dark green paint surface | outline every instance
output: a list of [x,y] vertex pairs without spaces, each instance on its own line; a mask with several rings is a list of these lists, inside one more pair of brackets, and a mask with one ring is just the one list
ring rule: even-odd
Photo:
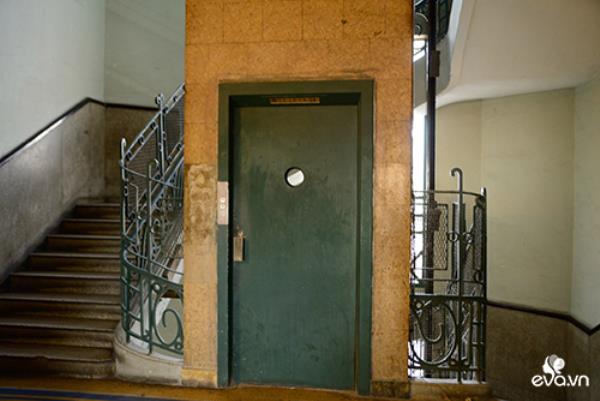
[[[358,106],[347,105],[333,106],[241,107],[232,110],[233,155],[232,166],[233,218],[231,224],[232,234],[242,229],[246,237],[244,262],[232,264],[232,374],[235,382],[352,389],[356,386],[358,261],[359,193]],[[291,166],[302,169],[306,178],[301,186],[293,188],[286,184],[284,175]]]

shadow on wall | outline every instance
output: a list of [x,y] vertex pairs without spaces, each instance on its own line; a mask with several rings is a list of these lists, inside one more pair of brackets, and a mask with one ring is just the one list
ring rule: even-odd
[[9,273],[15,270],[23,262],[27,255],[38,246],[48,233],[72,207],[77,199],[89,197],[119,197],[119,144],[121,137],[133,138],[157,110],[150,108],[105,105],[88,99],[73,108],[66,116],[55,121],[48,128],[41,131],[24,147],[0,164],[0,181],[2,188],[0,195],[0,224],[7,235],[0,243],[0,282],[4,281]]

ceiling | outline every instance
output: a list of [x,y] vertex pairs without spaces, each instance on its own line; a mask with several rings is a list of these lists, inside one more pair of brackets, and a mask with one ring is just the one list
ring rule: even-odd
[[456,29],[456,38],[453,44],[450,79],[448,85],[438,98],[440,105],[466,100],[496,97],[576,86],[592,79],[600,72],[600,0],[459,0],[456,5],[461,7]]

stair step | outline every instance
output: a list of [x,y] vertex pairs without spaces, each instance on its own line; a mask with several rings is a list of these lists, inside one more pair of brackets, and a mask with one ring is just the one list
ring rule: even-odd
[[33,317],[3,317],[0,317],[0,326],[9,327],[24,327],[42,329],[58,329],[78,331],[92,331],[113,333],[117,324],[116,320],[77,319],[69,318],[43,317],[31,318]]
[[120,317],[120,297],[115,295],[91,294],[63,294],[23,292],[7,292],[5,293],[0,293],[0,313],[4,316],[46,316],[100,319],[118,320]]
[[120,235],[94,235],[72,234],[50,234],[45,241],[44,249],[47,251],[69,251],[82,253],[86,252],[91,253],[103,253],[118,254],[120,249]]
[[112,349],[65,346],[54,346],[50,347],[45,344],[35,344],[12,342],[0,342],[0,371],[5,374],[11,374],[15,375],[24,374],[28,375],[35,374],[53,374],[94,378],[106,377],[111,375],[114,367]]
[[120,231],[120,219],[104,219],[82,218],[64,218],[59,227],[59,233],[78,234],[106,234],[119,235]]
[[78,200],[78,204],[104,204],[106,203],[119,204],[121,199],[120,196],[102,196],[98,197],[91,197],[81,198]]
[[81,319],[49,317],[37,317],[18,316],[14,317],[0,317],[0,341],[26,342],[40,344],[106,348],[112,349],[113,333],[119,321],[113,320]]
[[120,215],[120,203],[110,203],[88,202],[83,202],[76,205],[72,213],[74,217],[79,218],[100,218],[119,219]]
[[0,345],[0,357],[42,358],[49,359],[78,362],[91,362],[112,361],[112,350],[97,348],[76,347],[62,346],[49,347],[42,345],[38,346],[31,344],[22,344],[9,342],[5,343],[3,341]]
[[93,264],[88,265],[66,264],[48,264],[44,265],[39,265],[29,266],[37,271],[62,272],[78,272],[111,273],[115,274],[119,274],[120,270],[120,265],[116,264],[95,265]]
[[118,254],[96,253],[55,252],[35,252],[30,255],[27,264],[30,267],[39,267],[48,268],[66,266],[79,266],[85,269],[86,268],[91,266],[100,267],[104,266],[107,267],[109,266],[116,267],[120,266],[120,259]]
[[13,273],[12,276],[23,277],[48,278],[69,278],[83,280],[119,280],[119,274],[101,273],[94,273],[72,272],[59,272],[37,271],[23,271]]
[[119,296],[99,295],[83,295],[61,294],[43,294],[20,292],[9,292],[7,293],[0,293],[0,300],[26,300],[50,302],[65,303],[95,304],[106,305],[119,305]]
[[87,294],[105,294],[120,295],[120,287],[119,274],[115,273],[79,272],[47,271],[30,271],[11,273],[10,280],[10,291],[33,291],[54,293]]
[[0,292],[0,375],[56,375],[72,377],[103,378],[112,376],[114,369],[113,347],[114,331],[121,317],[120,294],[120,200],[86,199],[75,206],[70,216],[62,221],[56,232],[48,236],[39,251],[31,253],[25,265],[26,269],[11,274],[5,289],[9,292]]

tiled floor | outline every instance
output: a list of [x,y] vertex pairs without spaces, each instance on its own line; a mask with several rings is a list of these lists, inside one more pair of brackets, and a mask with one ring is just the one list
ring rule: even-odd
[[47,401],[77,400],[86,401],[134,401],[138,400],[151,401],[164,401],[164,398],[141,397],[125,395],[106,394],[96,393],[86,393],[74,391],[37,389],[5,388],[0,388],[0,400],[7,401],[38,401],[42,400]]
[[[345,392],[327,391],[303,389],[283,389],[252,387],[242,387],[223,390],[217,390],[131,383],[114,380],[97,380],[42,378],[8,378],[0,377],[0,401],[150,401],[173,400],[216,401],[344,401],[351,401],[359,399],[356,394]],[[361,398],[361,400],[375,400],[375,398]]]
[[[240,387],[220,390],[132,383],[115,380],[94,380],[50,378],[14,378],[0,377],[0,401],[163,401],[167,400],[214,401],[374,401],[379,399],[368,397],[361,397],[351,392],[327,391],[322,390],[271,388],[265,387]],[[422,395],[413,399],[417,401],[484,401],[478,397],[469,397],[449,398],[445,396],[431,398]]]

